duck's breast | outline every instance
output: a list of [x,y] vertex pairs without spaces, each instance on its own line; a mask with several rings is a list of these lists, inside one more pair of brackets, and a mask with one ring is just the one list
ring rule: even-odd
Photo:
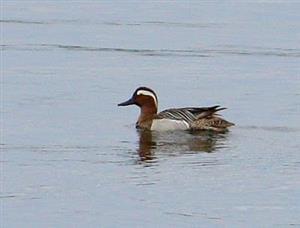
[[158,131],[162,131],[179,130],[185,130],[189,129],[189,125],[186,121],[182,120],[163,119],[154,119],[151,126],[151,130]]

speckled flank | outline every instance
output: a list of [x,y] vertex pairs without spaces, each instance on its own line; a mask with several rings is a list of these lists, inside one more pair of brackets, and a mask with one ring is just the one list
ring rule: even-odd
[[154,119],[152,123],[151,130],[158,131],[162,131],[179,130],[187,130],[189,129],[189,125],[186,121],[180,120],[162,119]]

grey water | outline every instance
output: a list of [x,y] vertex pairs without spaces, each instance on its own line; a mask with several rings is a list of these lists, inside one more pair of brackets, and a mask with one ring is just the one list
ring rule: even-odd
[[[0,227],[227,227],[277,227],[300,226],[300,13],[300,3],[296,1],[80,1],[7,1],[1,1],[1,193]],[[134,125],[140,110],[136,107],[117,107],[117,104],[129,98],[137,86],[147,86],[157,91],[160,110],[172,107],[220,105],[229,108],[220,114],[237,125],[225,134],[175,132],[171,133],[137,132]]]

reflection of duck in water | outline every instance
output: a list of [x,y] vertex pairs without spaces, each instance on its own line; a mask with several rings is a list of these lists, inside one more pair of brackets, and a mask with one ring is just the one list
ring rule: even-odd
[[225,132],[228,128],[234,124],[227,121],[219,117],[217,112],[225,109],[218,106],[206,107],[192,107],[172,109],[168,109],[161,112],[157,114],[158,108],[158,104],[157,97],[154,91],[146,87],[141,87],[136,90],[131,98],[127,101],[119,104],[119,106],[126,106],[135,104],[141,108],[141,113],[137,122],[136,125],[137,128],[159,131],[174,130],[209,130],[217,132]]
[[170,133],[166,134],[165,132],[158,132],[146,130],[138,130],[139,139],[137,151],[142,161],[147,161],[155,159],[159,154],[164,155],[171,156],[175,156],[181,154],[185,154],[201,152],[205,152],[210,153],[221,147],[221,142],[225,139],[226,135],[214,134],[208,132],[194,133],[190,133],[177,131]]
[[156,142],[154,141],[153,140],[151,131],[143,130],[139,131],[138,130],[139,136],[139,140],[138,153],[142,161],[147,160],[152,160],[154,157],[154,151],[152,150],[156,149]]

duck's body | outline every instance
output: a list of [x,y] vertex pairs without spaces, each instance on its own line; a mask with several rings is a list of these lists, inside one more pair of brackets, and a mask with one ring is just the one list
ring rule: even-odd
[[134,104],[139,106],[141,108],[141,112],[135,127],[150,130],[159,131],[182,130],[210,130],[218,132],[223,132],[228,130],[226,129],[234,124],[227,121],[219,117],[219,115],[215,113],[219,111],[226,109],[219,106],[205,107],[193,107],[170,109],[165,110],[157,114],[157,97],[154,91],[146,87],[141,87],[136,90],[131,99],[118,105],[120,106],[125,106]]

